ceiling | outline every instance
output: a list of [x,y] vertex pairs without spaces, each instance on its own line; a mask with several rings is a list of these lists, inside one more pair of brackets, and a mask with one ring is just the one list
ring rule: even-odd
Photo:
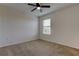
[[27,13],[27,12],[31,12],[33,14],[37,16],[43,16],[44,15],[52,12],[64,7],[66,7],[70,5],[72,5],[72,3],[41,3],[41,5],[50,5],[52,7],[48,8],[42,8],[43,12],[38,11],[40,10],[34,10],[36,11],[32,12],[31,11],[34,7],[27,5],[27,3],[5,3],[1,5],[5,5],[12,8],[16,8],[15,9],[23,11]]

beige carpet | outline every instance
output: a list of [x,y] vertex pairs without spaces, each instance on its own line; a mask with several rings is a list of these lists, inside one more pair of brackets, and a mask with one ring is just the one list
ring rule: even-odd
[[46,42],[48,41],[39,40],[35,40],[33,41],[32,41],[20,44],[10,46],[2,48],[0,48],[0,56],[58,56],[71,55],[79,55],[79,50],[74,49],[60,45],[54,43]]

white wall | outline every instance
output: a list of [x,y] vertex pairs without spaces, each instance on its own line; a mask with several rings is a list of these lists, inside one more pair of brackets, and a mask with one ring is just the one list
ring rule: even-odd
[[[64,45],[69,46],[74,48],[78,48],[79,50],[79,4],[78,4],[71,6],[67,8],[67,7],[63,9],[59,10],[55,12],[42,17],[40,17],[40,29],[41,27],[40,32],[40,39],[43,39],[49,41],[58,43]],[[41,28],[42,30],[41,26],[42,28],[41,22],[43,19],[48,18],[49,16],[52,20],[52,34],[50,36],[46,35],[44,35],[43,36],[42,31]]]
[[38,38],[37,35],[38,37],[37,33],[38,35],[38,21],[37,17],[34,16],[34,15],[27,13],[26,12],[26,16],[23,12],[13,9],[12,9],[8,7],[4,6],[0,6],[0,47],[3,47],[9,45],[16,44],[29,41],[34,40]]

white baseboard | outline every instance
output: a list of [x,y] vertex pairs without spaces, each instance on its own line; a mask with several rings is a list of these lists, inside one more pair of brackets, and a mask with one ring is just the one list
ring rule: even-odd
[[20,44],[26,42],[32,41],[33,40],[37,40],[37,38],[29,38],[29,39],[16,41],[14,42],[10,42],[2,43],[0,46],[0,48],[13,45]]
[[76,45],[71,46],[71,45],[60,42],[51,40],[45,39],[41,39],[52,43],[54,43],[58,44],[69,47],[76,49],[79,49],[79,46],[74,46]]

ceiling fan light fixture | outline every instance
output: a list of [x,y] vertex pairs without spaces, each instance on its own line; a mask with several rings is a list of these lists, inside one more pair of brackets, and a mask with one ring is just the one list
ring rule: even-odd
[[40,5],[40,3],[37,3],[33,4],[29,3],[27,4],[34,7],[35,8],[30,11],[32,12],[36,10],[39,10],[41,13],[43,7],[44,8],[50,8],[50,5]]
[[37,10],[40,10],[42,8],[38,7],[37,6]]

